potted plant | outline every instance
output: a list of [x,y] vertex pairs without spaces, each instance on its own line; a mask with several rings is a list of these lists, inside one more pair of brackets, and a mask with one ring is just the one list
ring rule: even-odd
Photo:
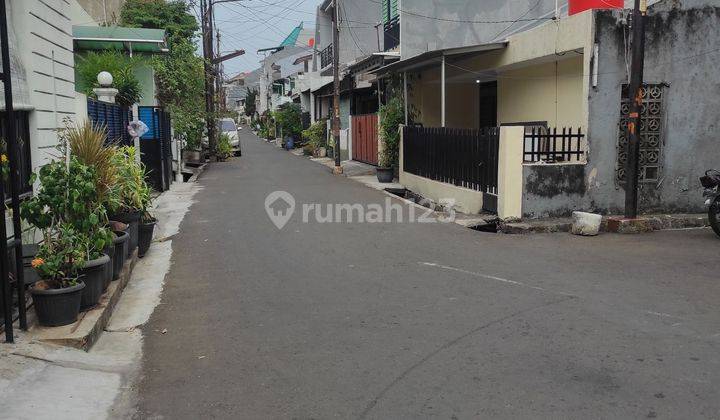
[[[70,149],[70,153],[81,163],[93,169],[96,198],[95,200],[101,205],[87,210],[98,215],[99,223],[108,228],[100,233],[104,238],[105,246],[102,251],[110,258],[110,263],[105,265],[104,290],[108,287],[114,275],[114,245],[111,239],[115,236],[109,231],[110,225],[107,215],[107,211],[115,211],[119,206],[119,198],[116,192],[117,179],[117,171],[112,161],[115,152],[112,147],[105,144],[107,132],[104,126],[94,124],[88,120],[81,124],[66,127],[61,133],[61,139]],[[85,226],[91,235],[95,234],[96,226]],[[75,217],[85,218],[86,214],[80,214]]]
[[33,303],[40,325],[47,326],[59,326],[71,324],[76,321],[80,309],[82,294],[86,284],[78,278],[78,271],[84,263],[85,250],[79,244],[85,242],[70,224],[66,223],[44,230],[44,240],[31,264],[37,272],[41,279],[31,287],[30,292],[33,298]]
[[326,153],[325,144],[326,143],[325,136],[325,132],[326,124],[325,120],[318,120],[307,129],[302,131],[302,136],[308,143],[309,147],[312,151],[312,155],[315,157],[325,157]]
[[72,156],[67,163],[62,161],[54,161],[42,167],[39,172],[41,188],[33,198],[24,202],[21,211],[22,216],[32,225],[42,230],[49,231],[48,237],[58,237],[59,233],[52,231],[58,226],[71,226],[73,230],[74,248],[82,249],[82,259],[77,272],[85,286],[82,293],[82,308],[92,307],[98,302],[108,280],[106,266],[111,261],[102,251],[112,242],[112,236],[106,225],[107,218],[105,209],[98,199],[95,169],[80,162],[77,157]]
[[113,232],[114,236],[113,241],[114,250],[113,265],[113,273],[112,280],[117,280],[122,271],[125,260],[129,257],[129,235],[127,232],[114,230]]
[[116,192],[119,204],[119,210],[112,215],[111,219],[128,224],[129,242],[129,254],[132,254],[138,245],[140,220],[150,198],[150,191],[145,179],[145,173],[144,166],[140,163],[135,161],[135,148],[130,146],[116,148],[112,160],[116,168],[118,176]]
[[398,163],[400,134],[399,128],[404,119],[403,101],[398,97],[394,97],[389,100],[387,104],[381,106],[379,114],[380,122],[379,133],[382,139],[382,150],[380,154],[379,165],[376,171],[378,181],[382,183],[389,183],[393,181],[394,175],[394,168]]
[[138,257],[144,257],[150,246],[152,239],[154,231],[155,226],[157,221],[156,218],[151,215],[147,211],[143,213],[139,227]]

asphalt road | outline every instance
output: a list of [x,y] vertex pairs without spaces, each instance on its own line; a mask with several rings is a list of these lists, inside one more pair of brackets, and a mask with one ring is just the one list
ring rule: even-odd
[[[160,306],[144,329],[144,376],[138,387],[138,418],[198,419],[331,418],[716,418],[720,417],[720,284],[718,277],[720,242],[709,230],[674,231],[637,236],[604,235],[587,239],[564,234],[518,236],[481,233],[452,224],[386,223],[301,223],[301,203],[384,203],[385,195],[349,179],[331,175],[325,167],[290,154],[244,134],[244,157],[210,166],[199,181],[203,187],[173,242],[174,255]],[[267,194],[284,189],[297,200],[294,218],[280,231],[271,223],[264,208]]]

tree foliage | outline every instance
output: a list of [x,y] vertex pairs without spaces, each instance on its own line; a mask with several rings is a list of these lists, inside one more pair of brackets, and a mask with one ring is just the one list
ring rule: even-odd
[[256,113],[256,101],[259,91],[256,89],[247,88],[247,91],[245,101],[245,108],[244,106],[246,116],[251,117]]
[[178,0],[169,1],[161,0],[129,0],[124,4],[121,14],[121,22],[124,26],[166,29],[169,48],[168,54],[155,56],[152,61],[157,87],[157,96],[160,104],[168,109],[172,116],[175,133],[186,141],[186,147],[193,149],[200,147],[205,125],[204,94],[204,60],[195,54],[195,41],[198,29],[197,22],[186,2]]
[[141,93],[140,83],[132,70],[139,64],[139,58],[130,57],[118,51],[104,51],[99,53],[95,52],[90,52],[85,55],[79,56],[76,65],[78,76],[79,87],[83,93],[89,96],[94,96],[93,88],[99,87],[97,80],[98,73],[102,71],[108,71],[113,77],[113,81],[112,86],[119,90],[116,99],[117,103],[124,106],[129,106],[139,101],[142,96]]
[[122,26],[161,29],[166,30],[171,48],[176,42],[188,41],[192,42],[199,28],[195,17],[191,14],[189,5],[185,1],[179,0],[166,1],[162,0],[127,0],[122,8],[120,18]]
[[279,128],[282,128],[282,132],[283,136],[294,136],[296,137],[300,135],[302,131],[302,123],[301,110],[299,105],[294,103],[288,103],[280,106],[273,114],[275,120]]

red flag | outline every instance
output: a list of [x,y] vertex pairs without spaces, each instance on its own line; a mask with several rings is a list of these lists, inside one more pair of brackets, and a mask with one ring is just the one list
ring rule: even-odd
[[624,6],[624,0],[569,0],[569,15],[573,15],[584,11],[590,9],[622,9]]

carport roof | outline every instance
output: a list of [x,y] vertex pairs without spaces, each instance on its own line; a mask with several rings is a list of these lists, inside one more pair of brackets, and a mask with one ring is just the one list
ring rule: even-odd
[[117,49],[119,50],[130,49],[137,52],[163,52],[167,51],[167,46],[165,40],[165,30],[161,29],[140,28],[136,28],[112,26],[105,27],[101,26],[73,26],[73,38],[78,49],[85,50],[104,50]]
[[485,52],[499,50],[505,48],[509,42],[505,41],[504,42],[481,44],[472,46],[441,49],[429,51],[407,59],[398,61],[380,68],[371,72],[381,76],[392,72],[407,71],[428,66],[434,64],[439,64],[441,57],[464,58],[469,58]]

